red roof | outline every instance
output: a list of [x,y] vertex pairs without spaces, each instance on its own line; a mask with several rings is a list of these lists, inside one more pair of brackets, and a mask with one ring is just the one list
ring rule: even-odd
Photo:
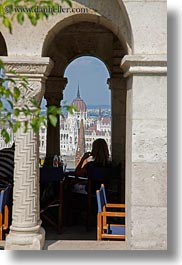
[[74,104],[77,108],[79,112],[86,112],[87,108],[87,107],[85,103],[81,98],[80,96],[79,85],[78,87],[77,96],[75,100],[73,100],[72,104]]
[[110,124],[111,122],[111,120],[109,116],[106,116],[102,118],[102,123],[105,124]]
[[77,99],[73,100],[72,104],[74,104],[77,108],[79,112],[86,112],[87,108],[87,107],[84,101],[80,98],[75,98]]

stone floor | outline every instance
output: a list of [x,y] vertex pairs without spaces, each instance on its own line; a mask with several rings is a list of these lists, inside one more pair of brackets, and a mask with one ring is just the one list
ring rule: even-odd
[[0,240],[0,250],[3,250],[4,248],[5,241],[4,240]]
[[96,240],[96,225],[94,228],[94,226],[89,229],[89,231],[86,230],[86,226],[80,225],[76,225],[74,226],[63,226],[61,235],[60,233],[59,235],[56,230],[54,228],[50,227],[46,227],[44,228],[46,232],[46,240]]
[[[76,225],[68,227],[64,226],[62,230],[62,234],[58,234],[56,230],[51,227],[47,227],[45,228],[46,232],[46,238],[44,248],[43,250],[125,250],[127,249],[126,242],[116,241],[97,241],[96,238],[96,227],[91,227],[88,233],[86,230],[86,227],[82,225]],[[0,250],[3,250],[5,241],[0,241]]]
[[125,250],[127,249],[126,242],[116,241],[97,241],[96,238],[96,226],[92,226],[89,231],[86,231],[86,227],[82,225],[76,225],[74,226],[64,226],[61,234],[57,234],[56,230],[50,227],[45,227],[46,233],[46,239],[45,243],[44,250]]
[[60,234],[57,233],[56,230],[51,227],[45,227],[46,235],[46,239],[45,243],[44,250],[55,250],[68,249],[66,250],[73,249],[79,249],[82,244],[85,245],[85,240],[91,241],[95,241],[96,239],[96,227],[92,227],[89,231],[86,231],[86,227],[82,225],[77,225],[73,226],[64,226],[62,229],[62,233]]
[[83,250],[88,251],[92,250],[101,251],[101,250],[108,251],[120,251],[127,250],[127,246],[126,242],[116,241],[107,241],[85,240],[46,240],[44,248],[44,250],[59,250],[57,251],[66,250],[79,250],[77,251]]

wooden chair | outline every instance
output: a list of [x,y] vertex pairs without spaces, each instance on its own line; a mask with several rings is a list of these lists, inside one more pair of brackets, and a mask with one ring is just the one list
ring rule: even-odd
[[[60,235],[62,227],[63,211],[63,200],[64,180],[65,180],[62,167],[57,168],[49,167],[42,167],[44,168],[40,168],[40,188],[41,192],[40,213],[42,219],[47,222],[55,228]],[[57,192],[54,189],[54,192],[51,197],[46,196],[48,192],[49,194],[49,188],[47,188],[51,185],[54,185],[51,187],[56,187]],[[52,208],[57,208],[57,216],[58,217],[54,218],[52,212],[51,214],[51,209],[54,209]]]
[[[101,167],[96,166],[90,167],[88,171],[88,186],[87,207],[87,229],[88,231],[92,223],[91,221],[91,217],[94,217],[95,214],[95,221],[97,218],[97,205],[96,192],[100,187],[103,183],[107,194],[108,201],[113,201],[118,203],[121,202],[120,199],[120,184],[121,186],[120,180],[120,176],[121,172],[120,167],[119,165],[115,166]],[[117,188],[112,187],[115,181],[115,187]],[[95,211],[92,210],[94,209]]]
[[5,236],[5,235],[8,231],[9,227],[9,218],[10,218],[9,214],[10,200],[10,194],[12,186],[10,185],[6,186],[2,185],[0,185],[0,240],[4,240]]
[[[97,220],[97,240],[101,240],[105,239],[110,240],[125,240],[125,224],[112,223],[108,221],[108,218],[113,217],[121,218],[125,218],[125,204],[117,204],[107,203],[107,200],[104,186],[102,183],[100,190],[97,190],[96,193],[98,207]],[[112,210],[114,209],[120,209],[124,210],[124,212],[114,211]]]
[[110,177],[111,179],[111,174],[112,168],[107,168],[95,166],[94,167],[90,167],[88,171],[88,186],[87,205],[87,222],[86,226],[88,231],[91,226],[92,222],[91,219],[93,219],[95,215],[95,221],[96,223],[97,215],[97,207],[96,190],[98,190],[103,182],[107,190],[108,186]]

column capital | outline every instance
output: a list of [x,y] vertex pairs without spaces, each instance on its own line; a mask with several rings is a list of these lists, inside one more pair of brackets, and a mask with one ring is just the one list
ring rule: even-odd
[[[16,104],[15,105],[16,107],[20,107],[26,104],[27,106],[28,104],[30,108],[33,108],[31,101],[32,97],[33,99],[34,97],[39,104],[41,100],[44,93],[45,86],[44,88],[45,81],[51,70],[53,66],[53,62],[50,58],[46,57],[42,58],[32,57],[33,58],[25,57],[1,57],[1,58],[4,63],[5,67],[5,71],[8,76],[16,82],[16,86],[20,88],[21,94],[20,98]],[[26,77],[28,82],[27,85],[26,90],[23,85],[22,87],[22,82],[21,77]],[[14,87],[15,85],[11,82],[8,83],[10,89]]]
[[52,90],[64,90],[66,85],[67,85],[68,81],[68,79],[66,78],[49,76],[46,81],[46,92],[51,93],[54,91]]
[[45,95],[44,95],[47,101],[47,104],[50,105],[60,105],[60,101],[61,101],[63,96],[62,93],[65,88],[65,87],[68,82],[67,78],[57,77],[52,77],[50,76],[46,81],[46,86]]
[[50,73],[52,69],[54,64],[52,60],[50,58],[46,57],[39,57],[41,58],[34,57],[30,57],[27,56],[23,57],[1,57],[2,61],[4,62],[5,68],[5,72],[6,72],[8,76],[15,77],[17,76],[10,71],[13,71],[20,76],[32,77],[37,78],[43,77],[47,77]]
[[117,78],[119,77],[115,78],[117,77],[112,77],[107,79],[107,84],[109,85],[109,89],[113,90],[114,89],[125,89],[125,79],[123,77]]
[[160,55],[125,55],[122,60],[120,66],[124,73],[123,77],[128,77],[132,75],[166,75],[167,73],[167,55],[163,55],[158,54]]

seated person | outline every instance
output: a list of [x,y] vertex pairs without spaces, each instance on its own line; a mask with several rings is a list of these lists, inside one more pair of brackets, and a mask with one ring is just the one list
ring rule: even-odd
[[[15,145],[13,142],[13,145],[9,148],[4,148],[0,150],[0,186],[5,186],[10,185],[13,187],[14,166],[14,157],[15,149]],[[13,189],[10,190],[9,207],[9,222],[11,225],[12,217],[12,205],[13,197],[12,199],[13,193]]]
[[[109,152],[107,144],[105,140],[100,138],[94,141],[92,145],[92,151],[90,152],[86,152],[82,157],[75,170],[75,176],[82,177],[91,177],[89,173],[90,169],[91,171],[93,167],[106,168],[106,172],[108,172],[107,169],[110,168],[112,169],[112,164],[109,158]],[[97,182],[97,180],[92,179],[92,191],[94,194],[96,190],[100,188],[100,185],[99,178]],[[85,190],[86,188],[86,192],[88,188],[86,183]],[[108,173],[106,177],[107,179],[108,175]],[[103,178],[102,181],[100,182],[103,182]]]
[[1,149],[0,152],[0,183],[3,184],[13,184],[14,166],[14,160],[15,144],[13,143],[12,147],[8,148]]

